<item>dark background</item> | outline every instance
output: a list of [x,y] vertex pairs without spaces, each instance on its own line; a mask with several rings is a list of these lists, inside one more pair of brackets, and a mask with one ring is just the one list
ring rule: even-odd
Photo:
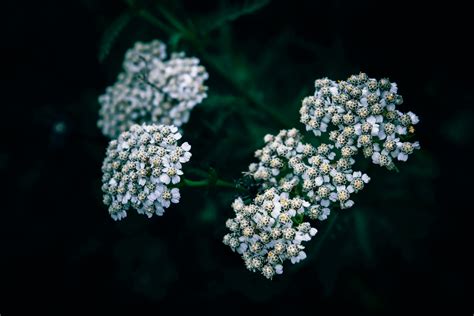
[[276,1],[236,19],[229,14],[242,7],[242,2],[156,1],[135,2],[134,10],[144,8],[166,23],[156,3],[180,21],[192,21],[197,35],[212,22],[224,20],[208,33],[199,35],[199,44],[225,72],[225,76],[202,60],[209,73],[209,97],[193,111],[190,122],[184,127],[184,139],[192,144],[193,157],[188,168],[214,168],[222,179],[237,180],[253,159],[252,152],[262,145],[262,136],[284,128],[264,113],[257,110],[251,100],[270,106],[287,118],[287,125],[303,129],[297,118],[301,98],[312,93],[314,79],[327,76],[338,81],[362,70],[375,78],[388,77],[397,83],[405,101],[400,110],[416,112],[421,119],[416,132],[423,148],[400,167],[400,173],[391,173],[371,165],[367,168],[373,182],[356,199],[355,208],[340,213],[336,223],[326,235],[327,222],[316,223],[320,232],[308,246],[308,259],[296,266],[285,265],[285,273],[271,281],[246,270],[240,258],[221,243],[235,191],[186,187],[182,192],[182,201],[160,216],[149,220],[130,211],[124,222],[113,222],[101,200],[101,164],[108,141],[96,127],[98,108],[97,97],[116,79],[125,50],[136,41],[157,38],[169,43],[169,49],[183,49],[200,58],[201,50],[178,31],[170,34],[138,18],[133,18],[104,53],[104,35],[118,16],[130,8],[125,1],[20,1],[3,4],[2,35],[3,76],[0,155],[0,171],[3,184],[0,223],[0,314],[16,314],[31,306],[36,311],[76,311],[98,305],[110,313],[132,307],[164,312],[166,308],[210,308],[214,313],[253,312],[252,306],[259,306],[269,313],[307,308],[314,312],[385,313],[449,309],[452,314],[473,313],[471,268],[472,238],[472,158],[470,150],[473,134],[472,52],[468,49],[472,28],[467,9],[451,2],[436,6],[434,2],[421,6],[391,2],[384,6],[378,1]]

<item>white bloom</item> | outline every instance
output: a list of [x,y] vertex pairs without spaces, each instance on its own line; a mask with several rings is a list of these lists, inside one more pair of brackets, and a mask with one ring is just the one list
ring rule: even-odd
[[307,257],[305,252],[304,251],[300,251],[297,256],[291,257],[291,262],[294,264],[300,262],[302,260],[306,259],[306,257]]
[[417,124],[419,121],[419,119],[417,115],[410,111],[410,112],[407,113],[410,117],[413,125]]
[[183,151],[180,157],[179,161],[182,163],[188,162],[190,159],[192,155],[189,151],[190,151],[191,147],[188,142],[184,142],[181,146],[181,148]]
[[160,125],[132,125],[130,130],[121,134],[118,139],[110,142],[102,167],[103,175],[104,204],[109,205],[109,212],[113,219],[120,220],[126,216],[126,211],[130,208],[136,209],[138,213],[150,217],[154,214],[163,216],[164,208],[169,207],[171,203],[179,203],[180,196],[179,189],[167,186],[174,185],[180,182],[180,175],[183,175],[181,161],[173,162],[177,147],[184,151],[189,150],[189,144],[182,147],[177,146],[177,127]]
[[397,159],[400,161],[407,161],[408,157],[408,154],[401,152],[397,155]]
[[172,196],[171,201],[171,202],[175,203],[179,203],[180,198],[180,194],[179,189],[175,188],[174,187],[171,191]]
[[320,215],[319,215],[318,219],[322,221],[325,220],[326,220],[330,213],[330,209],[326,207],[327,208],[323,208]]
[[372,160],[374,164],[379,164],[380,160],[380,154],[381,156],[380,152],[374,152],[372,156]]
[[180,182],[180,177],[183,173],[181,169],[181,164],[179,163],[174,164],[164,159],[162,173],[160,176],[160,181],[164,183],[164,184],[168,184],[171,182],[172,184],[176,184]]
[[281,264],[277,264],[275,267],[275,273],[278,274],[282,274],[283,272],[283,266]]
[[[318,109],[331,101],[324,88],[328,81],[322,81],[314,97],[309,97],[303,101],[302,113],[312,113],[323,121],[326,117],[340,123],[342,129],[330,131],[329,139],[335,143],[341,135],[346,138],[343,145],[338,147],[333,144],[320,144],[317,148],[303,142],[300,133],[296,130],[282,130],[276,135],[266,135],[264,147],[255,151],[257,162],[250,164],[248,171],[243,173],[253,178],[264,192],[256,196],[250,205],[245,205],[242,199],[236,199],[232,205],[236,216],[228,227],[231,232],[224,237],[224,243],[241,254],[248,269],[252,271],[261,271],[263,275],[270,279],[281,272],[280,268],[286,260],[296,263],[307,257],[302,244],[312,239],[318,231],[307,223],[294,226],[307,216],[311,219],[325,220],[335,208],[347,209],[354,205],[351,195],[360,192],[370,180],[369,175],[352,169],[359,147],[366,157],[372,157],[375,163],[388,167],[393,164],[391,155],[401,152],[409,153],[418,148],[420,144],[403,142],[396,132],[398,125],[406,124],[411,118],[404,117],[402,122],[396,124],[384,121],[383,110],[375,108],[373,115],[366,115],[362,118],[344,117],[337,117],[338,113],[344,113],[344,108],[334,105],[328,106],[326,114],[317,113]],[[372,105],[374,97],[367,87],[367,106]],[[377,95],[381,98],[386,96],[387,91],[380,91]],[[377,135],[383,130],[383,142]],[[344,118],[347,122],[354,121],[353,126],[343,122]],[[325,101],[318,102],[318,97],[324,97]],[[395,112],[390,115],[400,115]]]
[[[336,82],[326,78],[316,80],[314,95],[304,98],[300,110],[301,120],[306,126],[306,130],[311,131],[317,136],[326,131],[326,126],[322,128],[323,123],[331,125],[330,140],[334,142],[337,148],[349,144],[353,144],[365,151],[364,155],[368,157],[372,156],[373,163],[389,168],[393,168],[393,162],[385,157],[388,153],[383,153],[381,164],[379,160],[380,154],[369,153],[371,146],[382,145],[386,138],[397,139],[414,131],[413,126],[419,122],[419,117],[412,112],[404,114],[395,108],[403,101],[401,96],[397,94],[398,90],[396,83],[392,83],[387,79],[378,80],[370,78],[365,74],[352,75],[345,81]],[[391,157],[403,161],[407,160],[409,153],[393,150],[388,150]],[[340,135],[344,131],[348,131],[349,127],[354,131],[345,135]],[[374,147],[374,152],[381,152]]]
[[[289,198],[288,194],[273,188],[256,197],[250,205],[244,205],[242,198],[237,198],[232,205],[236,216],[225,224],[231,232],[224,237],[223,242],[233,250],[242,255],[247,268],[252,271],[261,271],[264,276],[270,279],[276,274],[283,274],[283,261],[289,260],[295,263],[306,258],[301,242],[309,241],[318,231],[307,223],[303,223],[295,227],[292,217],[296,215],[295,210],[286,210],[291,205],[305,208],[307,204],[296,198]],[[268,212],[272,213],[270,217]]]
[[149,43],[136,43],[134,47],[127,51],[123,65],[124,72],[120,73],[115,84],[107,88],[105,93],[99,97],[100,108],[98,125],[103,134],[111,138],[115,138],[134,124],[160,124],[180,126],[189,120],[190,111],[207,96],[204,81],[209,77],[203,66],[199,66],[199,59],[185,57],[184,53],[172,54],[170,59],[166,61],[166,46],[161,42],[156,40]]

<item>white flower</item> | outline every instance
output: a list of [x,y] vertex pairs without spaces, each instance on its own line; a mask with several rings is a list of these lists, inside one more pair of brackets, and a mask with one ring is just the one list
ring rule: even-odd
[[172,193],[171,202],[175,203],[179,203],[180,197],[180,193],[178,188],[175,188],[171,189],[171,195]]
[[366,122],[369,123],[371,127],[369,132],[371,136],[375,136],[380,135],[380,133],[379,126],[380,126],[377,122],[377,118],[373,116],[371,116],[367,118]]
[[117,212],[111,213],[111,216],[115,221],[120,220],[126,217],[127,215],[128,214],[124,211],[119,211]]
[[286,210],[292,205],[305,208],[307,204],[296,198],[290,198],[288,193],[271,188],[254,198],[253,203],[246,206],[241,198],[237,198],[232,204],[236,217],[228,220],[226,224],[230,231],[222,240],[227,245],[234,251],[241,254],[247,268],[252,271],[261,271],[264,276],[270,279],[276,274],[283,274],[283,261],[289,260],[295,263],[306,258],[301,242],[309,241],[318,231],[307,223],[303,223],[295,227],[292,217],[296,215],[296,210]]
[[300,262],[302,260],[306,259],[306,257],[307,257],[305,252],[304,251],[300,251],[297,256],[293,257],[291,257],[291,262],[294,264]]
[[153,40],[152,42],[146,43],[139,42],[135,43],[134,47],[130,49],[126,52],[125,57],[123,64],[123,68],[127,71],[131,73],[138,73],[142,71],[146,68],[155,63],[160,62],[166,58],[166,45],[158,40]]
[[110,142],[102,167],[103,175],[103,180],[104,203],[109,206],[109,212],[113,219],[120,220],[126,216],[126,211],[130,208],[136,209],[138,213],[150,217],[154,214],[163,215],[164,209],[169,207],[171,203],[179,203],[180,196],[179,189],[168,186],[180,183],[180,177],[183,173],[181,162],[174,157],[177,148],[183,151],[191,149],[188,143],[183,149],[177,145],[178,133],[176,127],[160,125],[132,125],[130,130],[121,134],[118,139]]
[[188,142],[184,142],[181,146],[182,152],[179,161],[182,163],[188,162],[190,159],[192,155],[189,151],[190,151],[191,147],[191,146]]
[[277,264],[275,267],[275,273],[278,274],[282,274],[283,272],[283,266],[281,264]]
[[410,111],[410,112],[407,113],[410,117],[413,125],[417,124],[419,121],[419,119],[417,115]]
[[325,220],[334,208],[346,209],[355,205],[350,195],[361,191],[370,180],[368,175],[352,169],[359,148],[365,158],[371,158],[373,163],[390,169],[394,168],[393,158],[405,161],[420,146],[418,142],[411,143],[406,141],[408,134],[412,134],[419,118],[411,112],[404,114],[396,109],[403,101],[396,84],[387,79],[375,80],[362,73],[350,77],[345,81],[336,82],[326,78],[315,80],[315,95],[304,98],[300,110],[301,122],[317,136],[327,132],[330,144],[322,144],[317,148],[302,142],[302,137],[297,129],[283,130],[276,135],[264,135],[265,146],[255,152],[257,163],[252,163],[244,174],[253,178],[263,193],[257,195],[249,205],[245,205],[242,199],[236,199],[232,205],[236,216],[226,223],[231,233],[224,236],[223,242],[233,250],[241,254],[247,268],[252,271],[259,271],[269,279],[283,272],[283,261],[288,260],[295,264],[306,258],[303,243],[311,240],[318,231],[306,222],[301,223],[305,218]]
[[326,220],[330,213],[330,209],[326,207],[327,208],[323,208],[320,215],[319,215],[318,219],[322,221],[325,220]]
[[162,173],[159,178],[161,182],[165,184],[169,184],[171,182],[172,184],[176,184],[180,182],[180,177],[183,173],[181,169],[181,164],[179,163],[173,164],[169,162],[165,159],[163,163],[164,168],[162,169]]
[[123,65],[124,71],[119,75],[116,83],[106,89],[106,93],[99,97],[100,108],[98,125],[106,137],[115,138],[134,124],[160,124],[180,126],[189,120],[191,110],[207,96],[204,82],[209,76],[196,58],[186,58],[184,53],[172,54],[170,59],[166,61],[166,46],[161,42],[156,40],[149,43],[136,43],[134,47],[127,51]]
[[397,159],[400,161],[407,161],[408,157],[408,154],[401,152],[399,154],[398,152]]
[[375,164],[379,164],[380,160],[380,154],[381,156],[380,152],[377,151],[373,153],[372,158],[372,162]]
[[[326,127],[322,128],[323,123],[329,124],[332,130],[329,139],[335,143],[336,147],[342,147],[347,144],[356,146],[363,149],[365,157],[372,157],[373,163],[390,168],[394,167],[390,157],[386,159],[387,155],[405,162],[410,154],[395,149],[382,152],[371,146],[382,145],[387,138],[398,139],[414,131],[413,125],[419,123],[419,119],[412,111],[404,114],[395,108],[403,101],[401,96],[397,94],[398,90],[396,83],[392,83],[387,79],[379,80],[368,78],[366,74],[362,73],[358,75],[352,75],[345,81],[336,82],[326,78],[316,80],[314,95],[304,98],[300,110],[301,120],[306,126],[306,130],[314,132],[317,136],[326,131]],[[344,131],[352,131],[344,135]],[[374,154],[372,148],[378,153]],[[383,157],[380,163],[379,157]]]

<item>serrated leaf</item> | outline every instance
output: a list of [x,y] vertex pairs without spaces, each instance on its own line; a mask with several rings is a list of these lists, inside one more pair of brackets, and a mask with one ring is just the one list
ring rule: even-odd
[[117,17],[105,31],[100,41],[98,58],[100,62],[103,62],[109,54],[113,46],[120,34],[124,29],[130,22],[133,16],[128,12],[124,12],[124,13]]
[[270,0],[250,0],[238,5],[233,5],[228,7],[224,7],[220,12],[204,19],[205,23],[201,23],[201,33],[204,34],[208,33],[220,27],[224,24],[235,20],[245,15],[251,14],[261,9],[270,3]]

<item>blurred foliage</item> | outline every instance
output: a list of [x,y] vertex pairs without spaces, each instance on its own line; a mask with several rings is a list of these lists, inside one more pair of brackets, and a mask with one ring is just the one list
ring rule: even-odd
[[[35,58],[35,75],[42,77],[32,89],[31,100],[18,98],[19,92],[9,102],[13,117],[24,117],[34,128],[34,134],[18,128],[14,122],[6,122],[2,128],[15,131],[18,138],[31,140],[28,146],[19,148],[15,142],[7,143],[0,153],[0,171],[3,179],[11,179],[13,204],[1,222],[2,245],[7,273],[2,281],[12,297],[66,296],[63,301],[70,304],[83,300],[113,305],[171,306],[220,303],[237,311],[248,304],[277,308],[282,301],[288,304],[290,310],[298,304],[310,304],[314,311],[351,309],[375,312],[392,311],[402,302],[436,306],[444,301],[464,303],[465,283],[460,267],[454,265],[457,249],[464,250],[458,221],[463,221],[463,204],[457,208],[453,196],[464,195],[463,172],[454,172],[450,149],[455,146],[460,165],[471,163],[464,147],[472,142],[472,97],[454,92],[465,91],[462,80],[453,87],[441,64],[437,73],[431,71],[431,47],[410,33],[403,33],[396,39],[380,42],[375,39],[397,34],[396,26],[387,25],[388,18],[370,15],[371,2],[351,3],[286,2],[259,0],[206,2],[181,0],[175,1],[130,0],[121,2],[81,0],[71,6],[45,3],[39,12],[55,23],[42,25],[41,34],[58,32],[62,25],[68,27],[61,53],[55,51],[56,37],[45,44],[48,49]],[[192,180],[205,177],[201,171],[214,170],[220,178],[237,182],[253,159],[253,152],[263,144],[263,135],[289,127],[304,128],[299,122],[298,111],[302,97],[312,94],[314,78],[326,77],[341,79],[363,70],[373,77],[389,77],[398,83],[405,100],[402,110],[411,110],[420,115],[421,121],[417,134],[423,149],[399,167],[400,173],[392,173],[367,163],[360,164],[373,179],[365,191],[355,197],[355,208],[334,214],[326,221],[318,224],[319,233],[307,248],[308,258],[298,265],[285,267],[285,274],[270,281],[246,270],[240,257],[221,243],[236,191],[214,188],[183,188],[181,202],[166,211],[165,216],[149,220],[132,212],[123,222],[113,223],[101,201],[100,168],[107,143],[96,126],[98,106],[97,98],[117,77],[125,51],[137,40],[147,41],[156,38],[166,41],[171,49],[197,56],[209,72],[209,97],[192,112],[190,122],[184,126],[184,139],[192,145],[193,158],[184,171]],[[375,26],[375,33],[365,38],[359,32]],[[17,73],[28,73],[28,64],[23,65]],[[48,284],[54,289],[42,293],[44,284]],[[306,141],[319,142],[314,136],[307,135]],[[51,95],[45,96],[40,92],[53,88]],[[408,16],[405,24],[418,25]],[[446,114],[447,103],[456,105]],[[434,110],[435,106],[445,108],[444,112]],[[41,59],[51,60],[43,65]]]
[[119,16],[114,21],[104,33],[100,44],[98,57],[99,61],[103,62],[109,53],[113,45],[118,38],[120,34],[126,26],[130,23],[132,17],[127,11]]
[[205,35],[210,32],[216,29],[221,27],[225,27],[226,23],[231,22],[245,15],[254,13],[258,10],[264,7],[270,3],[270,0],[247,0],[242,3],[232,4],[226,1],[221,1],[219,11],[215,13],[205,17],[200,18],[200,22],[198,24],[198,29],[201,34]]

